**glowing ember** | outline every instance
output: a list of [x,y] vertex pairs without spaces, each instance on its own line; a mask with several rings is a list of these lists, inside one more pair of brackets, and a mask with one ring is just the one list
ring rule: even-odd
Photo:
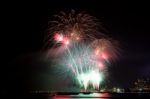
[[63,35],[61,34],[56,33],[54,36],[54,39],[58,42],[64,41],[63,40]]

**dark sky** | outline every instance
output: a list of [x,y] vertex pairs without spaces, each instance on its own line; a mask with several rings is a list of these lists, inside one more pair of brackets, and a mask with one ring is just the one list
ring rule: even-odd
[[[6,17],[6,21],[4,21],[4,25],[6,25],[6,27],[3,40],[4,44],[4,50],[2,56],[4,60],[2,63],[6,64],[6,67],[4,64],[2,75],[6,75],[2,77],[5,87],[3,88],[4,90],[8,89],[11,90],[17,86],[18,89],[22,89],[27,90],[31,88],[27,86],[32,86],[30,79],[33,75],[34,71],[39,72],[48,72],[46,66],[41,67],[44,63],[41,62],[42,56],[38,54],[42,48],[43,44],[44,33],[46,32],[48,20],[52,15],[56,14],[60,11],[69,11],[72,9],[76,10],[77,12],[84,11],[98,18],[107,31],[105,35],[108,35],[114,39],[119,41],[121,50],[122,50],[118,60],[114,63],[112,65],[109,69],[109,77],[110,82],[115,86],[128,87],[136,78],[150,77],[150,38],[150,32],[149,25],[150,21],[149,8],[149,4],[145,2],[115,2],[112,0],[111,2],[98,0],[84,0],[80,1],[76,0],[60,1],[54,0],[54,1],[50,0],[47,2],[20,2],[19,4],[11,5],[11,3],[6,6],[11,7],[5,12]],[[41,66],[36,67],[33,61],[38,57],[41,57],[41,58],[35,61]]]

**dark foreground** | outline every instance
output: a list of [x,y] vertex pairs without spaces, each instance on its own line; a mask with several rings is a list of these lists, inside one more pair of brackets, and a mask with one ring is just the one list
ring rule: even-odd
[[119,98],[128,99],[150,99],[150,93],[52,93],[54,94],[50,93],[32,93],[28,94],[17,94],[19,95],[15,94],[11,95],[12,94],[3,96],[6,97],[10,99],[12,98],[12,99],[16,98],[14,99],[121,99]]

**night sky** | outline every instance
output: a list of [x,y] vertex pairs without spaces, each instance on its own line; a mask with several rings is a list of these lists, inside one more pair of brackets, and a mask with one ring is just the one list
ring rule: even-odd
[[[43,59],[43,55],[42,48],[44,44],[43,41],[46,30],[48,26],[48,20],[51,19],[52,15],[57,14],[61,11],[70,11],[72,8],[78,12],[84,11],[93,16],[97,17],[103,26],[106,30],[105,34],[114,39],[119,41],[120,49],[121,49],[119,59],[110,66],[109,71],[109,79],[112,86],[127,87],[131,85],[136,78],[146,78],[150,77],[150,33],[149,24],[150,22],[149,7],[148,3],[144,2],[112,2],[101,2],[101,0],[90,0],[92,1],[83,0],[82,2],[77,0],[60,1],[54,0],[53,2],[50,0],[47,2],[41,2],[35,3],[37,2],[32,3],[28,2],[20,2],[19,5],[16,5],[16,8],[10,4],[12,6],[6,12],[6,22],[3,23],[6,27],[3,40],[4,44],[2,55],[3,60],[4,59],[2,67],[2,74],[3,84],[2,88],[3,92],[14,90],[30,90],[34,83],[32,81],[34,77],[37,74],[47,73],[51,72],[48,66],[45,66],[48,62]],[[44,81],[49,77],[45,77]],[[41,89],[39,88],[36,86],[37,89]]]

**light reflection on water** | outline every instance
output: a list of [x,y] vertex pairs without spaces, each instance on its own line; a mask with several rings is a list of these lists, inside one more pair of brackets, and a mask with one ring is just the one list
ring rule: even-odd
[[86,98],[95,99],[106,99],[107,97],[107,99],[111,96],[110,95],[109,93],[91,93],[87,94],[81,93],[77,95],[57,95],[52,98],[53,99],[77,99],[75,98],[80,99],[88,99]]

